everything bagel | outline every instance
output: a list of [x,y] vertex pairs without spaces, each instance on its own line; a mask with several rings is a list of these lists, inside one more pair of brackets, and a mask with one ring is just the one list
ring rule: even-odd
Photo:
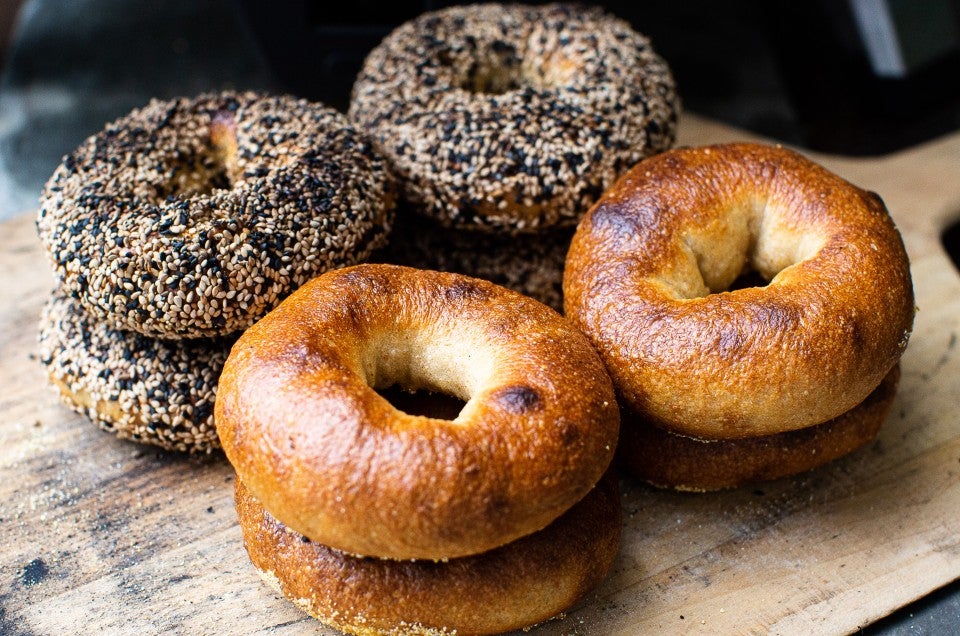
[[[215,421],[222,446],[242,481],[271,514],[309,539],[349,553],[398,559],[440,559],[474,554],[495,548],[545,527],[591,489],[606,469],[616,448],[619,418],[611,381],[588,341],[555,312],[534,300],[479,279],[388,265],[363,265],[325,273],[303,287],[240,337],[223,369],[215,409]],[[408,390],[427,389],[459,397],[467,403],[453,421],[408,415],[396,409],[373,389],[395,385]]]
[[[706,439],[754,437],[798,429],[831,420],[862,402],[896,364],[907,344],[915,311],[908,259],[900,237],[879,196],[852,185],[791,150],[753,144],[732,144],[670,151],[639,163],[610,189],[585,216],[572,241],[564,276],[565,314],[595,343],[628,407],[651,424],[679,434]],[[768,284],[726,291],[745,270],[757,272]]]
[[165,101],[156,100],[105,127],[64,159],[44,188],[37,228],[62,287],[78,300],[93,317],[108,322],[112,327],[164,339],[224,336],[246,328],[303,282],[327,269],[359,262],[385,242],[395,198],[384,164],[361,133],[349,125],[342,115],[321,105],[285,96],[227,92]]
[[351,121],[369,133],[396,173],[403,197],[416,209],[450,227],[516,233],[554,225],[573,226],[582,213],[630,164],[673,145],[680,106],[671,72],[646,37],[633,30],[628,23],[596,8],[570,4],[525,5],[491,3],[449,7],[422,15],[398,27],[369,54],[354,85],[349,113]]

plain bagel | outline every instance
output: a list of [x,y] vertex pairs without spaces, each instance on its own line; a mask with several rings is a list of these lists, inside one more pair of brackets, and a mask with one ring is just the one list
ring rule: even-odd
[[[588,492],[607,468],[615,450],[619,419],[613,388],[601,362],[587,340],[554,311],[533,300],[480,279],[389,265],[363,265],[329,272],[311,281],[250,329],[235,344],[220,379],[214,419],[224,450],[243,482],[275,517],[312,540],[349,553],[400,559],[440,559],[484,552],[545,527]],[[467,403],[454,421],[409,415],[396,409],[373,389],[397,385],[407,390],[428,389],[458,397]]]
[[[865,400],[898,361],[907,344],[915,311],[908,259],[901,239],[882,201],[790,150],[754,144],[733,144],[670,151],[639,163],[610,189],[585,216],[572,241],[564,276],[565,313],[596,345],[628,407],[655,426],[684,435],[709,439],[751,437],[807,427],[833,419]],[[769,284],[726,291],[742,272],[753,269]]]
[[860,404],[830,421],[801,429],[757,437],[719,440],[704,440],[683,436],[653,426],[626,410],[621,411],[621,433],[618,455],[620,463],[634,475],[656,486],[688,491],[713,491],[794,475],[820,466],[853,452],[875,438],[894,401],[900,375],[899,364],[888,374],[877,388]]
[[287,528],[262,507],[238,479],[235,490],[236,506],[247,552],[264,581],[316,618],[349,634],[489,634],[524,628],[560,614],[603,580],[617,557],[620,535],[620,507],[618,481],[610,472],[587,495],[545,529],[484,554],[443,561],[398,561],[348,555],[311,541]]

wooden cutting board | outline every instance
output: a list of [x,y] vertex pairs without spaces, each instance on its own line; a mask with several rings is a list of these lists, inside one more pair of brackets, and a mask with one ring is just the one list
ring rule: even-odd
[[[700,495],[657,491],[629,478],[624,481],[624,542],[613,576],[565,617],[531,630],[534,634],[689,633],[839,633],[853,631],[960,576],[960,280],[938,238],[943,228],[960,214],[960,133],[875,161],[813,156],[853,182],[882,194],[903,233],[912,262],[919,314],[903,367],[902,385],[892,413],[875,443],[847,458],[803,476],[718,494]],[[199,460],[118,441],[60,405],[35,356],[36,317],[52,283],[29,215],[0,225],[0,552],[0,633],[44,634],[85,633],[137,634],[186,633],[276,634],[331,633],[262,585],[244,553],[232,505],[232,471],[221,455]],[[749,138],[746,134],[688,115],[681,125],[683,145]]]

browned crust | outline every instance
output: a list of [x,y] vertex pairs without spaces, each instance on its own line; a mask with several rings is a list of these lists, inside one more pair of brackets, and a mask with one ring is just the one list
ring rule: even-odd
[[714,491],[794,475],[815,468],[851,453],[875,438],[893,403],[900,376],[900,369],[898,364],[861,404],[828,422],[803,429],[761,437],[721,440],[701,440],[675,434],[653,426],[627,411],[622,411],[622,428],[618,456],[620,463],[632,473],[656,486],[693,491]]
[[618,481],[609,473],[591,492],[547,528],[495,550],[480,555],[441,562],[425,561],[396,561],[350,556],[305,539],[268,514],[238,479],[235,491],[237,510],[246,549],[256,568],[303,610],[322,621],[351,634],[489,634],[522,628],[548,619],[567,609],[604,579],[617,556],[620,537],[620,507]]
[[[752,437],[802,428],[837,417],[864,400],[900,358],[912,328],[914,305],[909,265],[901,239],[880,198],[854,186],[790,150],[753,144],[733,144],[671,151],[637,164],[588,212],[573,239],[564,274],[565,313],[595,344],[629,407],[655,425],[680,434],[708,438]],[[773,278],[769,285],[722,292],[746,266]],[[722,244],[740,242],[727,252]]]
[[[606,469],[615,450],[619,418],[611,382],[589,342],[555,312],[534,300],[476,278],[388,265],[363,265],[330,272],[307,284],[242,336],[231,352],[220,379],[215,418],[223,449],[249,489],[285,524],[316,541],[350,553],[393,558],[445,558],[480,553],[545,527],[591,489]],[[395,383],[410,389],[435,389],[469,400],[455,422],[401,413],[370,387]],[[391,358],[397,368],[385,369]]]

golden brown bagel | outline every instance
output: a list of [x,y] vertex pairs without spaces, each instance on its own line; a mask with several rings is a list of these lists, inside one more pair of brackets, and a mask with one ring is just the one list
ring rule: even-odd
[[347,555],[311,541],[284,526],[261,507],[238,478],[235,491],[237,510],[247,552],[264,580],[310,615],[350,634],[490,634],[526,627],[559,614],[602,581],[613,564],[618,551],[620,535],[620,505],[617,479],[608,475],[578,503],[543,530],[486,553],[443,562],[423,561],[396,561]]
[[[364,265],[330,272],[308,283],[243,335],[232,350],[221,375],[214,417],[224,451],[248,488],[276,518],[312,540],[355,554],[401,559],[451,558],[486,551],[545,527],[588,492],[606,470],[616,447],[619,418],[612,385],[601,362],[585,338],[553,310],[524,296],[476,278],[387,265]],[[459,397],[467,403],[454,421],[408,415],[396,409],[373,389],[397,384],[408,390],[427,389]]]
[[622,423],[618,457],[623,466],[633,474],[656,486],[695,491],[709,491],[735,487],[750,483],[777,479],[810,470],[848,454],[875,438],[893,403],[900,374],[898,364],[862,403],[828,422],[798,430],[750,438],[719,440],[701,440],[675,434],[653,426],[627,411],[621,411]]
[[[670,151],[639,163],[610,189],[587,214],[575,234],[566,262],[564,289],[566,315],[595,343],[628,407],[655,426],[687,436],[718,439],[768,435],[828,421],[863,401],[897,362],[907,343],[915,311],[908,260],[900,237],[879,196],[856,187],[790,150],[753,144],[734,144]],[[770,284],[725,292],[733,281],[746,269],[756,270]]]

